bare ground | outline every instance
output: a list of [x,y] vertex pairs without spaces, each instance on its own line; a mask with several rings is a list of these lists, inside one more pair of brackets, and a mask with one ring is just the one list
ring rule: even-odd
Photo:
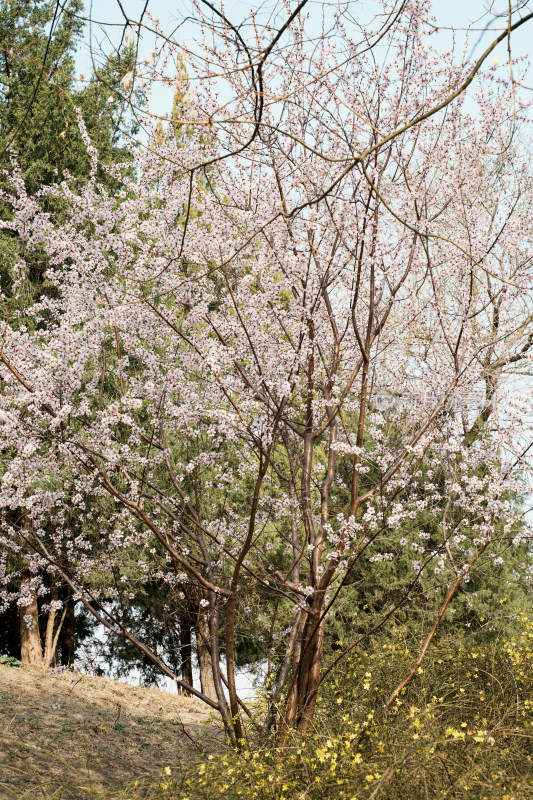
[[200,702],[190,698],[153,689],[141,688],[104,678],[69,674],[51,675],[49,670],[27,667],[16,668],[0,665],[0,800],[46,798],[52,795],[63,800],[81,800],[98,791],[119,788],[133,781],[160,776],[165,766],[179,772],[181,762],[200,755],[202,748],[212,750],[220,736],[220,727]]

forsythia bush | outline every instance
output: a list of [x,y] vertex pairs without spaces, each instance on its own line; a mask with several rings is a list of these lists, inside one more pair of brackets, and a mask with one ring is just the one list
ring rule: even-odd
[[175,774],[170,767],[151,791],[146,786],[138,796],[174,800],[344,800],[420,800],[424,798],[458,798],[472,800],[528,800],[533,782],[533,621],[524,615],[511,621],[511,633],[501,636],[479,632],[460,638],[451,636],[441,640],[429,654],[421,671],[388,711],[383,704],[392,685],[407,672],[416,652],[416,643],[408,643],[400,631],[373,650],[350,655],[332,680],[324,683],[313,732],[305,736],[272,734],[270,738],[260,742],[252,731],[241,752],[229,750],[207,755],[186,774]]

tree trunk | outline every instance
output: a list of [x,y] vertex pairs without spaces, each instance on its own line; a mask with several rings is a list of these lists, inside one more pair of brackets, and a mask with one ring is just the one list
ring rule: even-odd
[[302,656],[302,668],[298,683],[298,700],[297,704],[298,714],[296,722],[301,730],[306,731],[311,723],[315,709],[322,661],[325,627],[325,623],[323,619],[318,625],[318,629],[312,637],[308,649],[309,657],[306,658],[307,653]]
[[210,638],[209,625],[206,613],[200,609],[196,616],[196,631],[197,649],[200,677],[201,689],[204,694],[211,699],[218,702],[213,676],[213,670],[210,649]]
[[295,648],[291,686],[287,695],[281,715],[280,722],[280,729],[297,727],[305,731],[311,722],[316,704],[323,650],[325,626],[325,620],[321,618],[322,608],[320,604],[308,614],[301,638]]
[[191,631],[191,620],[185,615],[180,618],[181,668],[181,678],[193,687],[192,654]]
[[[37,594],[30,584],[31,575],[28,574],[24,576],[26,583],[22,588],[22,594],[29,602],[25,605],[19,606],[19,614],[21,649],[21,663],[37,666],[48,667],[55,661],[60,631],[66,614],[66,605],[58,622],[56,609],[51,609],[48,614],[43,638],[41,635]],[[50,598],[51,602],[57,601],[59,594],[57,586],[53,585],[50,591]]]
[[[43,660],[46,667],[50,666],[54,661],[55,656],[54,637],[54,632],[57,613],[56,609],[52,609],[48,612],[44,634],[44,655]],[[56,601],[58,597],[58,592],[57,587],[54,586],[51,591],[50,601]]]
[[21,645],[21,659],[22,663],[31,665],[40,666],[44,665],[43,653],[39,625],[39,614],[37,596],[33,589],[28,589],[28,596],[31,600],[27,605],[19,606],[20,635]]
[[69,588],[67,597],[65,601],[66,605],[66,612],[61,637],[61,663],[65,666],[73,666],[75,659],[75,618],[74,614],[75,604],[72,596],[72,592]]
[[[58,614],[57,609],[53,608],[48,612],[46,626],[44,636],[44,651],[43,662],[46,667],[57,663],[57,653],[59,638],[66,614],[68,605],[64,604],[63,610],[61,616],[58,621]],[[59,598],[59,590],[57,585],[53,583],[50,593],[50,601],[55,604]]]

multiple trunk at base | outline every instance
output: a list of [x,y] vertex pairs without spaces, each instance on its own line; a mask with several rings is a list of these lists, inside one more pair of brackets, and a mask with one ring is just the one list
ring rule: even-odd
[[58,646],[61,650],[61,663],[70,666],[74,663],[74,602],[69,596],[58,610],[55,606],[59,598],[59,591],[56,585],[50,589],[50,599],[51,607],[44,617],[45,621],[43,631],[41,627],[41,616],[37,595],[35,591],[31,586],[31,576],[27,573],[23,576],[22,595],[25,603],[19,605],[20,657],[22,663],[46,668],[58,662]]

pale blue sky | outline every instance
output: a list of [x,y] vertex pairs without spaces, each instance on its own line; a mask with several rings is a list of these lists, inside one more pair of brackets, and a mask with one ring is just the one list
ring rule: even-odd
[[[472,56],[479,55],[491,41],[498,29],[505,27],[505,19],[500,23],[492,24],[488,32],[482,31],[490,17],[486,12],[490,0],[434,0],[433,13],[441,30],[439,41],[443,49],[451,46],[453,40],[450,28],[456,28],[455,43],[461,51],[466,29],[473,28],[468,35]],[[93,0],[86,3],[86,14],[96,22],[91,27],[91,37],[94,46],[102,46],[107,50],[119,41],[125,19],[117,0]],[[192,22],[183,21],[193,13],[192,3],[187,0],[149,0],[149,10],[169,33],[175,31],[174,38],[189,45],[197,29]],[[226,0],[224,10],[229,19],[237,25],[249,17],[250,10],[262,8],[259,18],[275,5],[280,7],[283,15],[283,6],[275,0],[261,3],[252,3],[241,0]],[[513,34],[513,55],[524,55],[533,50],[533,20]],[[161,114],[170,110],[172,91],[158,86],[153,98],[153,110]],[[376,6],[375,0],[354,0],[352,13],[362,20],[371,16]],[[122,7],[129,18],[138,19],[145,5],[145,0],[121,0]],[[327,8],[327,3],[311,2],[306,10],[317,18],[317,33],[320,28],[322,8]],[[88,72],[90,68],[90,59],[86,45],[80,50],[78,60],[79,72]],[[143,58],[153,49],[154,38],[145,34],[141,54]],[[491,6],[505,12],[507,8],[507,0],[490,1]],[[507,58],[506,44],[502,42],[497,51],[502,62]],[[524,13],[533,10],[533,0],[531,9],[529,1],[524,4]],[[527,82],[533,84],[533,71],[529,70],[532,77]],[[295,6],[297,0],[292,0],[291,6]]]

